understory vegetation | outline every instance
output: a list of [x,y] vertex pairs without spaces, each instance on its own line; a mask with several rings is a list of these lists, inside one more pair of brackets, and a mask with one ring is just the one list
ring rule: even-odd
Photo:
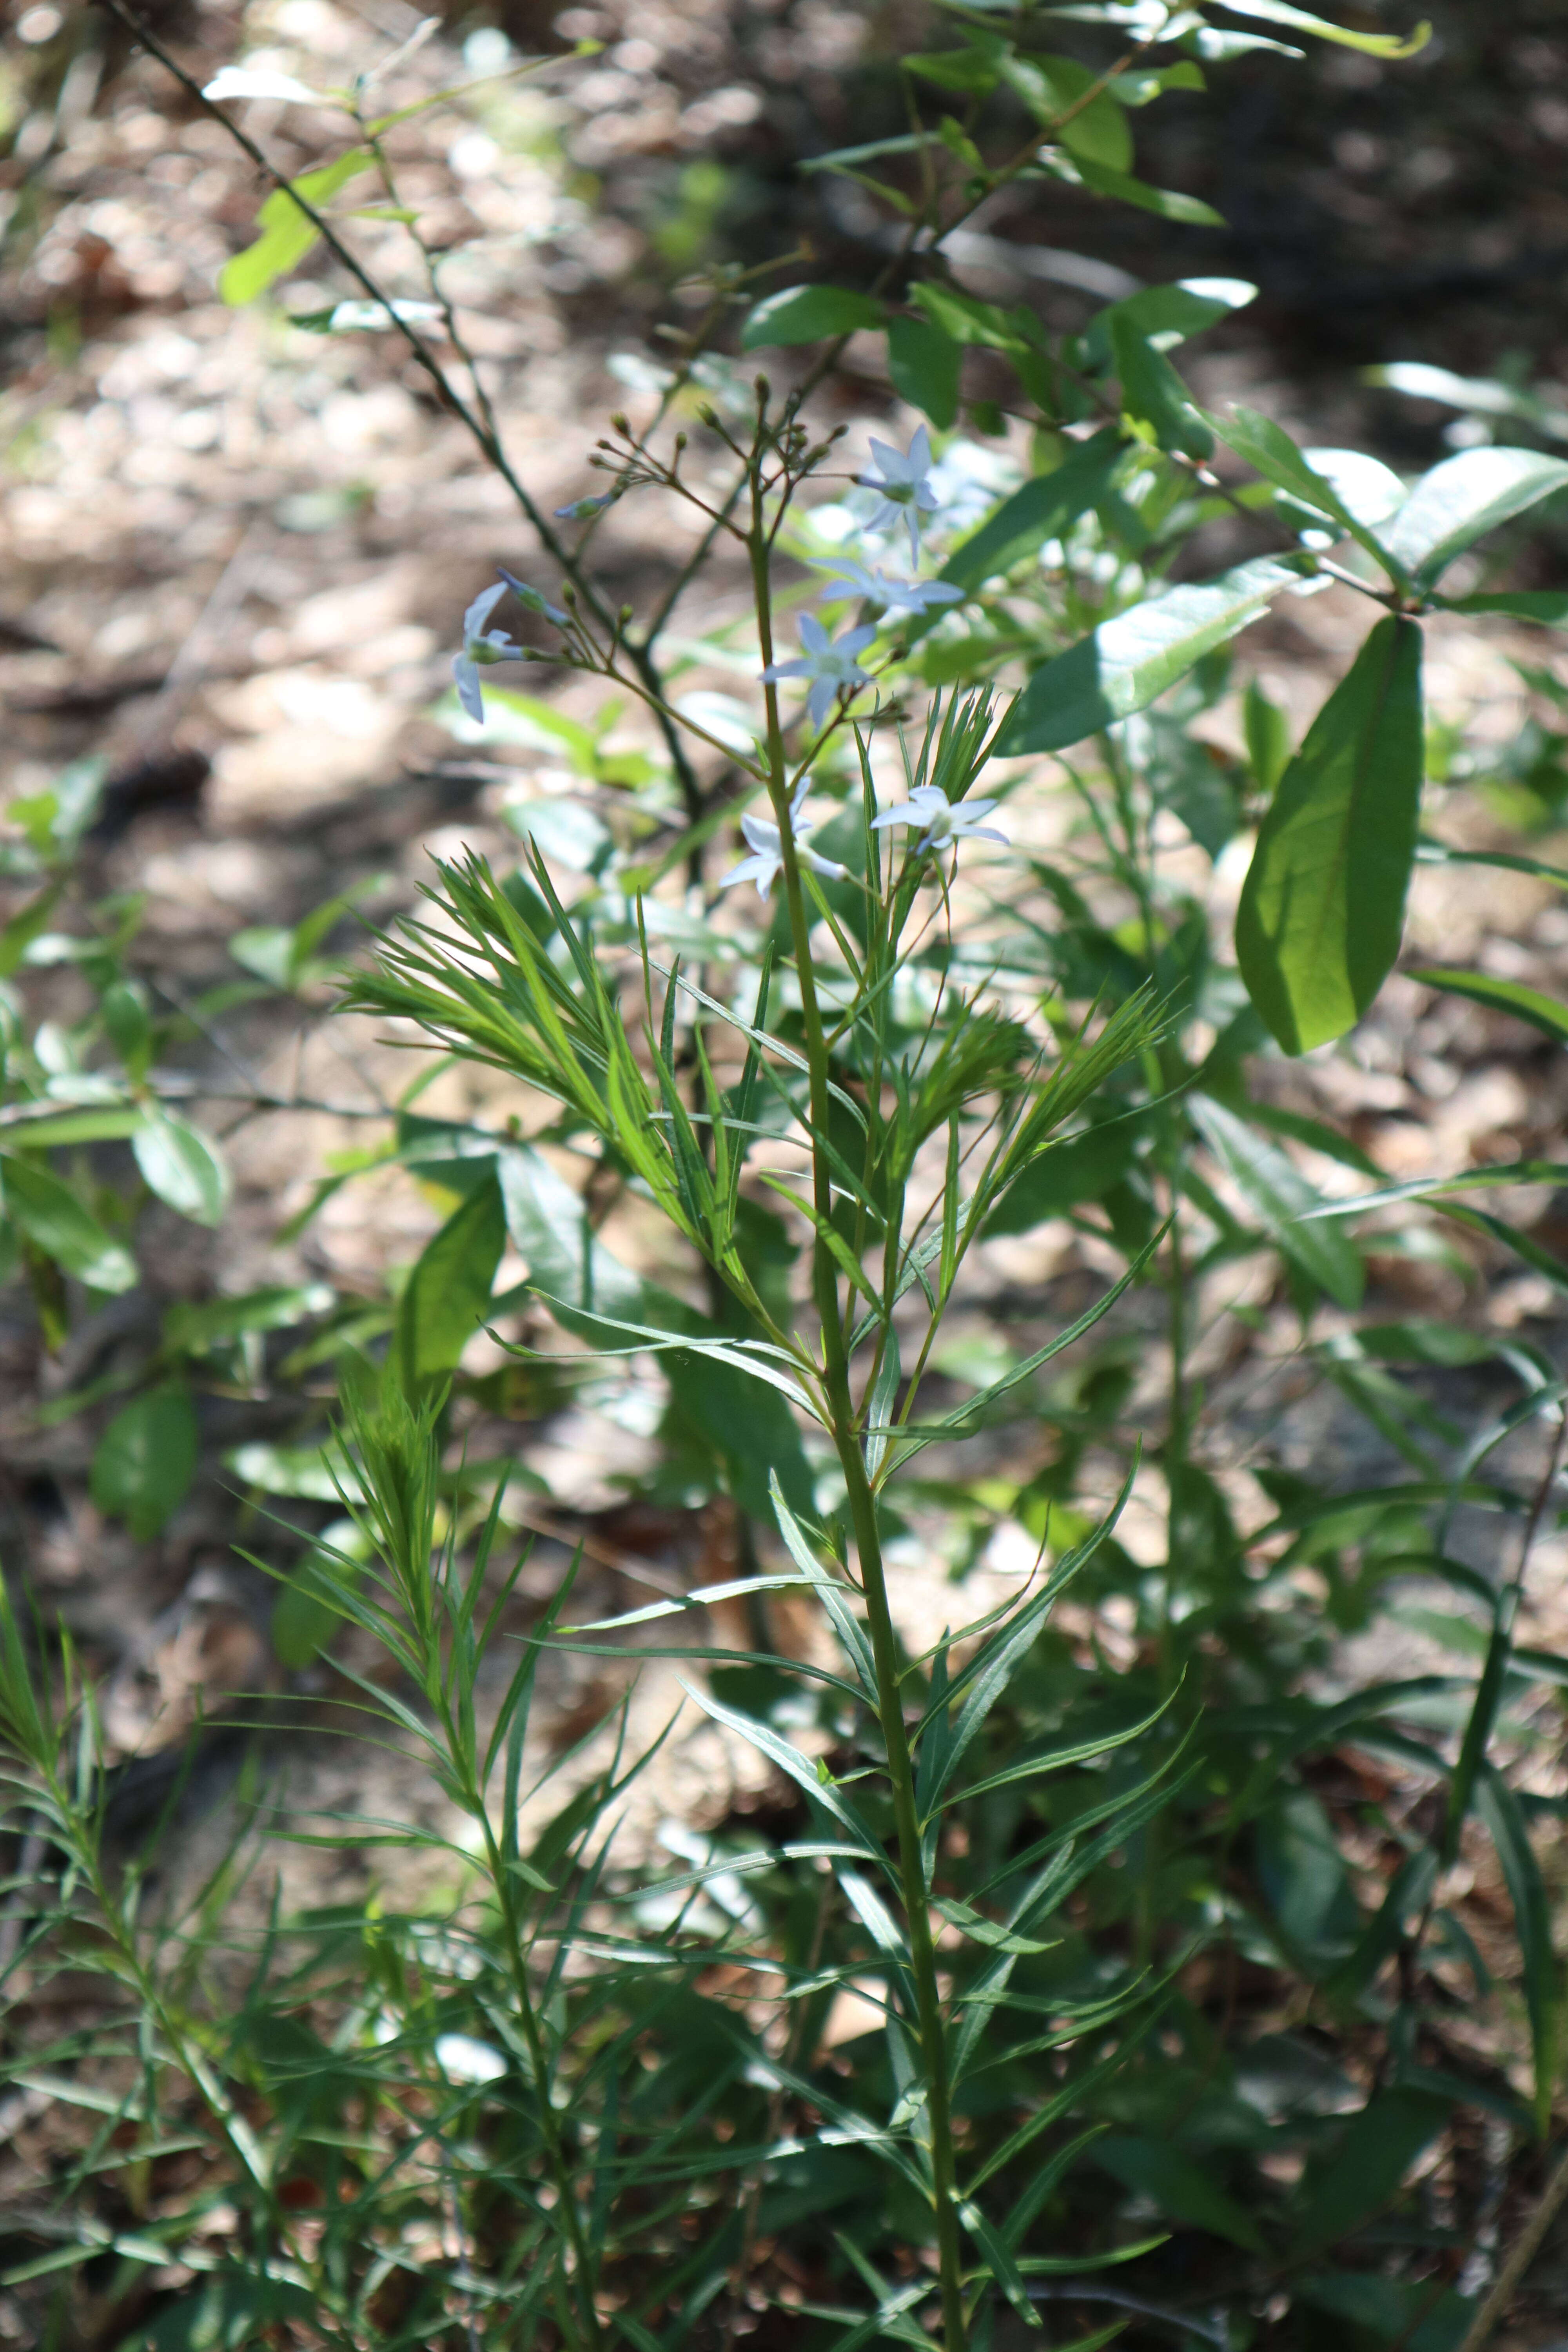
[[[298,40],[213,63],[184,31],[103,0],[148,69],[251,159],[255,213],[218,279],[237,332],[401,342],[410,375],[516,504],[500,572],[479,551],[437,716],[457,757],[521,744],[567,774],[511,813],[512,857],[443,843],[413,908],[356,915],[354,890],[235,938],[231,976],[195,994],[148,968],[136,894],[98,890],[91,845],[116,803],[91,758],[5,803],[0,971],[0,1276],[52,1365],[37,1419],[90,1431],[92,1506],[149,1545],[185,1503],[222,1406],[236,1555],[273,1580],[269,1677],[206,1682],[162,1778],[128,1765],[105,1676],[8,1559],[0,1616],[5,2115],[49,2135],[35,2192],[0,2222],[16,2329],[54,2347],[635,2349],[1160,2344],[1465,2352],[1561,2319],[1563,1700],[1568,1671],[1539,1587],[1561,1573],[1568,1388],[1545,1308],[1568,1287],[1545,1209],[1565,1181],[1547,1108],[1510,1158],[1398,1167],[1300,1094],[1299,1072],[1352,1071],[1378,1020],[1519,1023],[1543,1091],[1568,1005],[1489,964],[1406,950],[1413,880],[1510,875],[1557,894],[1568,697],[1552,667],[1568,425],[1526,383],[1390,363],[1388,394],[1444,404],[1447,452],[1422,469],[1309,445],[1245,402],[1200,400],[1187,362],[1257,289],[1203,272],[1089,303],[1074,332],[970,290],[955,263],[984,206],[1053,188],[1198,230],[1215,208],[1141,176],[1147,116],[1259,58],[1284,71],[1323,47],[1397,75],[1426,35],[1262,0],[942,5],[866,23],[901,126],[803,161],[872,209],[876,269],[724,255],[666,221],[677,326],[633,360],[567,504],[538,494],[399,143],[412,125],[609,68],[570,10],[535,58],[481,27],[452,87],[426,73],[438,32],[373,33],[341,87]],[[311,1184],[279,1247],[393,1170],[416,1179],[438,1228],[374,1293],[310,1277],[179,1298],[100,1367],[74,1341],[143,1288],[149,1216],[227,1231],[232,1132],[305,1099],[253,1085],[231,1024],[264,1000],[397,1045],[406,1082]],[[644,1448],[620,1493],[691,1549],[606,1538],[522,1460],[521,1429],[599,1412]],[[1504,629],[1537,714],[1503,741],[1423,689],[1459,625]],[[1237,639],[1334,596],[1335,674],[1303,727]],[[395,1816],[300,1792],[300,1757],[376,1744],[420,1790]],[[629,598],[615,531],[643,505],[667,563]],[[1488,1303],[1512,1280],[1544,1300],[1540,1328]],[[280,119],[310,164],[268,163]],[[331,299],[286,308],[307,264]]]

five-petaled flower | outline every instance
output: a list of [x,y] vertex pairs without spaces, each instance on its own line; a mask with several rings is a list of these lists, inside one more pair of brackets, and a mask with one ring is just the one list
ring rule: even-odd
[[793,661],[770,664],[760,675],[764,684],[801,676],[813,680],[805,707],[813,728],[822,726],[840,688],[852,688],[871,682],[856,657],[870,645],[878,633],[872,624],[850,631],[835,642],[821,623],[809,614],[802,616],[799,625],[801,640],[806,650],[803,656]]
[[907,801],[884,811],[872,821],[874,829],[905,825],[920,833],[916,849],[942,853],[963,838],[980,838],[1008,844],[1008,836],[981,822],[999,804],[994,799],[981,799],[956,804],[950,802],[939,784],[924,784],[912,789]]
[[537,611],[559,626],[567,626],[569,615],[547,603],[540,593],[504,572],[502,578],[475,599],[464,615],[462,650],[453,657],[452,667],[457,691],[465,712],[479,724],[484,720],[483,702],[479,672],[480,667],[525,657],[524,649],[500,629],[487,630],[486,625],[493,609],[510,587],[527,609]]
[[869,446],[879,471],[856,477],[859,485],[880,493],[880,502],[868,521],[867,528],[876,532],[903,520],[908,530],[912,560],[919,560],[921,541],[921,515],[936,512],[941,502],[929,477],[932,462],[929,434],[923,425],[915,432],[907,453],[901,454],[887,444],[873,438]]
[[[742,832],[752,854],[742,861],[721,882],[721,888],[748,880],[754,881],[762,898],[767,899],[784,862],[780,831],[773,820],[748,813],[741,816]],[[810,779],[802,776],[790,805],[790,830],[798,862],[826,878],[844,879],[846,867],[803,846],[804,836],[811,831],[814,822],[802,814]]]
[[907,613],[922,615],[931,609],[963,601],[963,591],[942,581],[900,580],[878,569],[870,569],[843,558],[825,567],[830,583],[821,593],[823,600],[832,600],[851,592],[881,607],[884,613]]

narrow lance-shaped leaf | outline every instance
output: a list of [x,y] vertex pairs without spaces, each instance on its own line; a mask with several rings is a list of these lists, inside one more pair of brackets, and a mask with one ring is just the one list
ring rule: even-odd
[[1432,968],[1413,969],[1409,976],[1428,986],[1460,994],[1493,1010],[1507,1013],[1532,1025],[1557,1043],[1568,1043],[1568,1007],[1525,985],[1489,974]]
[[58,1264],[67,1275],[101,1291],[119,1293],[133,1288],[138,1279],[137,1264],[129,1250],[114,1240],[74,1191],[40,1161],[0,1152],[0,1187],[4,1208],[37,1248]]
[[[1079,446],[1052,472],[1032,478],[996,508],[994,513],[952,552],[939,576],[943,583],[968,591],[1007,571],[1049,540],[1058,538],[1106,495],[1124,453],[1120,436],[1107,428]],[[915,621],[909,633],[910,640],[933,624],[935,615]]]
[[886,314],[883,305],[872,297],[854,290],[824,285],[808,285],[784,289],[764,298],[750,312],[742,334],[742,350],[808,343],[880,325]]
[[1205,583],[1181,586],[1103,622],[1090,635],[1034,673],[1005,722],[994,750],[1004,758],[1065,749],[1148,706],[1203,658],[1259,615],[1277,593],[1306,584],[1298,570],[1275,558],[1258,558]]
[[1238,404],[1225,417],[1211,414],[1206,420],[1217,436],[1275,487],[1315,510],[1362,544],[1386,571],[1395,570],[1385,549],[1324,474],[1319,471],[1279,425],[1261,413]]
[[[1244,1119],[1215,1102],[1198,1098],[1191,1107],[1194,1121],[1280,1250],[1342,1307],[1359,1306],[1365,1278],[1358,1252],[1332,1225],[1301,1221],[1320,1204],[1320,1196],[1283,1150],[1255,1131]],[[1330,1233],[1343,1245],[1323,1250],[1320,1244]]]
[[1568,485],[1568,462],[1527,449],[1510,446],[1470,449],[1443,462],[1425,476],[1381,536],[1390,553],[1424,585],[1432,585],[1455,557],[1489,531]]
[[1424,19],[1408,37],[1352,30],[1293,5],[1289,0],[1224,0],[1229,13],[1311,34],[1329,42],[1384,58],[1399,58],[1415,55],[1430,39],[1431,25]]
[[1560,1974],[1552,1945],[1551,1906],[1518,1798],[1494,1765],[1482,1762],[1475,1784],[1475,1810],[1492,1839],[1513,1906],[1533,2052],[1537,2123],[1543,2137],[1548,2128],[1556,2081]]
[[[219,298],[229,306],[241,306],[254,299],[300,262],[318,241],[319,230],[289,190],[278,188],[264,201],[258,215],[258,239],[226,265],[218,278]],[[290,184],[298,195],[318,211],[353,177],[371,168],[374,159],[370,148],[360,145]]]
[[1368,1009],[1399,951],[1409,877],[1415,856],[1424,756],[1420,631],[1413,622],[1392,616],[1374,627],[1347,677],[1330,697],[1284,775],[1264,820],[1240,901],[1236,929],[1237,958],[1254,1005],[1286,1052],[1298,1055],[1342,1034]]

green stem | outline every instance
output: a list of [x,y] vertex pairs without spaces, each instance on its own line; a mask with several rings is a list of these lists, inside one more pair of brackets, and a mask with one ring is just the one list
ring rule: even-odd
[[[899,1874],[907,1917],[920,2047],[925,2074],[945,2352],[965,2352],[967,2341],[945,2029],[931,1925],[912,1763],[903,1711],[897,1641],[889,1610],[875,1502],[857,1433],[834,1256],[819,1235],[813,1251],[814,1295],[821,1319],[824,1380],[833,1441],[844,1473],[867,1612],[896,1825]],[[809,946],[809,921],[791,828],[785,757],[775,688],[765,685],[769,793],[779,833],[784,882],[801,994],[813,1127],[819,1137],[828,1131],[831,1110],[829,1063]],[[773,665],[770,585],[758,457],[752,456],[750,551],[763,665]],[[834,1207],[829,1162],[813,1139],[814,1201],[820,1219],[830,1220]]]

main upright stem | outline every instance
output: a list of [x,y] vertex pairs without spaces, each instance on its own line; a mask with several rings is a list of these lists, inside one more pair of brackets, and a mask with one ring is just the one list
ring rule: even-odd
[[[967,2328],[963,2295],[945,2025],[938,1984],[911,1757],[904,1719],[896,1638],[889,1611],[875,1502],[857,1433],[835,1259],[818,1233],[813,1254],[814,1295],[822,1328],[824,1381],[834,1444],[845,1475],[876,1675],[878,1702],[893,1801],[900,1886],[907,1916],[919,2040],[925,2074],[945,2352],[966,2352]],[[814,1202],[819,1220],[830,1220],[834,1205],[829,1163],[816,1139],[827,1135],[831,1110],[829,1056],[816,994],[809,942],[810,926],[791,826],[786,765],[775,687],[766,683],[768,788],[780,841],[784,884],[800,988],[809,1077]],[[752,468],[752,524],[748,541],[763,668],[773,666],[768,551],[757,457]]]

